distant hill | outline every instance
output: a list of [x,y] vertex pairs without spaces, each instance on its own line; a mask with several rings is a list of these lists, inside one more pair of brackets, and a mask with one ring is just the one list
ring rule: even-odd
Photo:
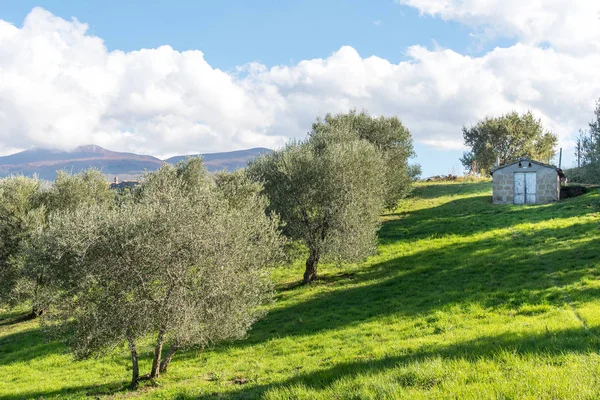
[[[219,153],[201,154],[201,155],[206,166],[209,171],[216,171],[225,169],[230,171],[245,167],[250,160],[266,152],[270,152],[271,150],[264,148],[252,148],[252,149],[237,151]],[[168,163],[175,164],[189,156],[176,156],[165,160]]]
[[[43,180],[54,180],[57,170],[66,170],[72,172],[77,172],[92,167],[100,169],[110,180],[117,175],[121,179],[136,179],[145,171],[153,171],[157,169],[164,163],[176,163],[189,156],[177,156],[164,160],[152,156],[121,152],[116,152],[94,145],[87,145],[78,147],[70,151],[51,149],[33,149],[0,158],[0,177],[4,177],[17,174],[23,174],[29,176],[36,174]],[[264,148],[254,148],[247,150],[206,154],[202,154],[207,169],[212,172],[225,169],[233,170],[245,167],[250,159],[271,150]]]

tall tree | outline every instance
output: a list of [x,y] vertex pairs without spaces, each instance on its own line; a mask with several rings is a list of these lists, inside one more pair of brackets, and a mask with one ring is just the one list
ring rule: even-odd
[[[463,134],[465,145],[471,149],[463,154],[461,161],[467,170],[478,173],[489,173],[499,159],[501,164],[509,163],[517,160],[522,157],[526,157],[543,162],[549,162],[554,155],[558,139],[556,135],[545,130],[540,120],[535,118],[531,111],[521,115],[516,112],[512,112],[501,116],[492,118],[488,117],[471,127],[463,127]],[[475,165],[478,171],[472,171]]]
[[409,131],[397,117],[372,117],[365,111],[358,112],[354,109],[348,113],[333,114],[327,114],[324,119],[318,119],[313,125],[312,130],[309,134],[309,138],[321,136],[330,137],[338,135],[338,139],[347,140],[363,139],[373,144],[379,153],[384,163],[381,173],[386,180],[384,200],[387,208],[394,209],[399,200],[409,194],[412,187],[411,183],[420,173],[420,167],[416,165],[410,165],[409,160],[415,156],[412,137]]
[[600,100],[598,100],[594,113],[594,119],[589,124],[589,129],[587,133],[583,135],[581,142],[582,152],[582,164],[587,165],[591,164],[596,165],[600,164]]
[[[53,275],[61,296],[44,319],[48,326],[57,330],[70,329],[69,341],[77,357],[84,357],[111,349],[125,342],[129,347],[132,365],[131,387],[136,387],[142,378],[156,378],[167,369],[173,357],[180,348],[191,345],[205,346],[216,341],[243,337],[252,324],[264,312],[259,306],[270,299],[272,291],[266,267],[276,260],[280,246],[277,218],[268,218],[265,212],[267,200],[257,192],[255,183],[247,182],[255,190],[244,190],[244,201],[230,202],[230,183],[215,186],[198,160],[191,160],[175,166],[165,166],[155,173],[147,175],[139,190],[117,207],[108,207],[102,204],[86,205],[52,214],[47,228],[36,239],[34,248],[38,263],[46,265]],[[149,335],[155,338],[153,362],[149,374],[140,376],[138,361],[138,340]]]
[[270,201],[269,209],[279,214],[285,224],[283,230],[288,238],[303,241],[309,250],[303,282],[308,283],[317,278],[317,265],[323,259],[346,261],[357,261],[373,253],[376,248],[376,234],[380,224],[379,215],[383,211],[386,192],[385,160],[375,146],[367,140],[361,139],[344,124],[330,123],[325,130],[318,126],[306,142],[291,142],[283,149],[263,156],[250,164],[247,174],[263,185],[265,193]]

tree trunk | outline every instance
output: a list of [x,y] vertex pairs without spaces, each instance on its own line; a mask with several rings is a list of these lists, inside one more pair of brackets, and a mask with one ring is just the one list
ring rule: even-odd
[[34,305],[31,312],[31,319],[35,319],[35,318],[39,317],[45,313],[46,309],[47,308],[42,308],[37,305]]
[[31,310],[30,319],[34,319],[44,314],[47,309],[47,307],[41,304],[40,297],[40,289],[42,286],[43,277],[43,273],[37,276],[35,290],[34,289],[32,312]]
[[128,336],[127,338],[129,346],[131,352],[132,366],[132,379],[130,387],[132,389],[137,389],[139,385],[139,373],[138,356],[136,346],[132,338],[133,337]]
[[155,379],[159,377],[160,373],[160,367],[162,356],[162,350],[164,342],[164,336],[165,332],[164,329],[159,330],[159,331],[155,348],[153,362],[151,371],[150,376],[151,379]]
[[173,358],[173,357],[178,350],[179,348],[179,343],[176,341],[169,349],[164,359],[161,361],[160,366],[160,373],[166,373],[169,365]]
[[319,255],[317,251],[311,250],[309,256],[306,262],[306,269],[304,275],[304,282],[305,284],[309,283],[313,281],[317,278],[317,267],[319,260]]

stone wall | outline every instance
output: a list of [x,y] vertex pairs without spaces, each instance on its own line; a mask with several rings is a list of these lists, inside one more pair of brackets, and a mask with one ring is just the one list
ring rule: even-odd
[[493,174],[493,202],[496,204],[514,204],[514,174],[517,172],[536,172],[536,203],[541,204],[555,202],[560,199],[560,179],[555,168],[540,165],[533,162],[531,167],[528,167],[529,162],[525,161],[521,163],[523,167],[519,167],[519,163],[515,163],[497,170]]

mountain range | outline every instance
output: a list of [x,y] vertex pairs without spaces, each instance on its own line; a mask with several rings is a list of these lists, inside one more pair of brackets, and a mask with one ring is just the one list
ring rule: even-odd
[[84,145],[69,151],[53,149],[32,149],[6,156],[0,158],[0,177],[21,174],[29,176],[37,175],[43,180],[54,180],[57,170],[66,170],[74,173],[92,167],[99,169],[111,180],[117,176],[120,180],[137,179],[146,171],[154,171],[165,163],[174,164],[191,156],[202,156],[207,169],[212,172],[223,170],[233,170],[245,167],[250,160],[270,150],[265,148],[254,148],[246,150],[218,153],[185,155],[172,157],[164,160],[151,156],[132,153],[110,151],[96,145]]

